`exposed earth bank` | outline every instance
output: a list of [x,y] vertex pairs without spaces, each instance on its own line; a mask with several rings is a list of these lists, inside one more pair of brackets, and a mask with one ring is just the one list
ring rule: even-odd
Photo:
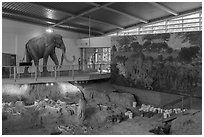
[[[111,84],[107,82],[98,82],[96,83],[78,84],[72,85],[64,83],[62,84],[57,84],[50,86],[46,86],[42,84],[29,86],[30,87],[17,86],[3,87],[3,102],[4,104],[2,114],[2,121],[3,125],[2,128],[3,134],[12,134],[16,135],[21,134],[34,135],[48,135],[52,134],[79,135],[85,134],[96,135],[146,135],[155,134],[151,130],[159,127],[163,127],[166,125],[162,121],[162,115],[158,114],[142,116],[139,110],[140,106],[138,102],[137,107],[133,107],[133,102],[137,102],[137,98],[135,95],[128,93],[122,93],[113,88]],[[181,115],[176,119],[169,123],[169,134],[202,134],[202,111],[194,110],[185,112],[185,115]],[[77,102],[82,95],[86,101],[85,119],[83,124],[79,124],[76,115]],[[134,114],[132,119],[125,115],[126,111],[130,111]],[[164,134],[162,130],[159,134]],[[37,101],[36,105],[32,104]],[[34,122],[30,120],[34,118]],[[15,90],[15,95],[12,94]]]

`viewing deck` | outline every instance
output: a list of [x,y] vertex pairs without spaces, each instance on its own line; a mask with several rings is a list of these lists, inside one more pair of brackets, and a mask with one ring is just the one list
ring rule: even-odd
[[[3,66],[2,69],[2,84],[19,84],[38,83],[58,82],[73,81],[87,81],[92,80],[105,79],[110,78],[110,64],[94,64],[90,65],[83,66],[75,65],[69,65],[63,66],[59,69],[57,69],[57,66],[47,66],[48,72],[42,72],[42,67],[44,66],[37,66],[39,67],[33,66]],[[29,67],[28,72],[30,73],[25,73],[24,71],[25,67]]]

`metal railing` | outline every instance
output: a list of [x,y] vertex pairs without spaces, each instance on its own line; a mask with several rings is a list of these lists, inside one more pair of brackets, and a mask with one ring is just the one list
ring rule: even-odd
[[[14,79],[15,81],[22,78],[31,78],[36,80],[36,82],[38,78],[45,77],[51,77],[56,79],[59,77],[72,77],[79,76],[96,73],[97,74],[111,73],[110,72],[110,64],[87,64],[85,65],[64,65],[60,67],[61,66],[52,65],[42,66],[44,65],[36,66],[2,66],[2,78],[5,79]],[[47,69],[47,71],[44,71],[43,73],[43,67]],[[28,72],[26,73],[25,71],[27,68]]]

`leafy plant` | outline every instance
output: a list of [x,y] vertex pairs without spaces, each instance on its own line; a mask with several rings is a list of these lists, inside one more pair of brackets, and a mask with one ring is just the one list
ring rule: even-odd
[[177,33],[177,37],[179,37],[184,40],[181,41],[184,43],[188,41],[190,41],[188,42],[192,45],[201,47],[202,45],[202,31],[196,31],[192,32],[183,32]]
[[113,53],[118,51],[117,50],[117,49],[115,45],[113,45],[111,50]]
[[198,52],[200,48],[196,46],[192,47],[186,48],[188,47],[181,48],[181,51],[179,53],[179,57],[180,61],[183,61],[189,63],[193,60],[191,59],[197,56],[196,55]]
[[169,33],[166,33],[162,34],[150,34],[144,35],[142,39],[143,41],[146,40],[151,41],[156,39],[160,39],[164,41],[168,41],[170,37],[170,34]]

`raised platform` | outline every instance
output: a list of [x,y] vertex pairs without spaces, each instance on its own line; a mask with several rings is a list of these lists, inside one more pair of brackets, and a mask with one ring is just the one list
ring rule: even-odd
[[2,84],[21,84],[36,83],[40,83],[55,82],[72,81],[85,81],[101,79],[105,79],[110,78],[111,73],[105,73],[93,72],[89,72],[83,73],[78,72],[73,75],[65,75],[61,74],[56,77],[55,77],[51,75],[41,75],[38,77],[37,78],[33,76],[35,74],[29,74],[25,75],[21,74],[18,78],[15,79],[11,78],[3,78],[2,80]]
[[[95,67],[91,66],[87,64],[88,65],[83,65],[83,67],[79,67],[79,65],[64,65],[59,68],[58,66],[52,65],[46,66],[46,67],[48,71],[42,72],[42,70],[43,66],[3,66],[2,69],[2,84],[18,84],[37,83],[57,82],[72,81],[85,81],[101,79],[105,79],[110,78],[110,64],[95,64]],[[27,73],[23,72],[25,71],[25,67],[28,67],[28,71]]]

